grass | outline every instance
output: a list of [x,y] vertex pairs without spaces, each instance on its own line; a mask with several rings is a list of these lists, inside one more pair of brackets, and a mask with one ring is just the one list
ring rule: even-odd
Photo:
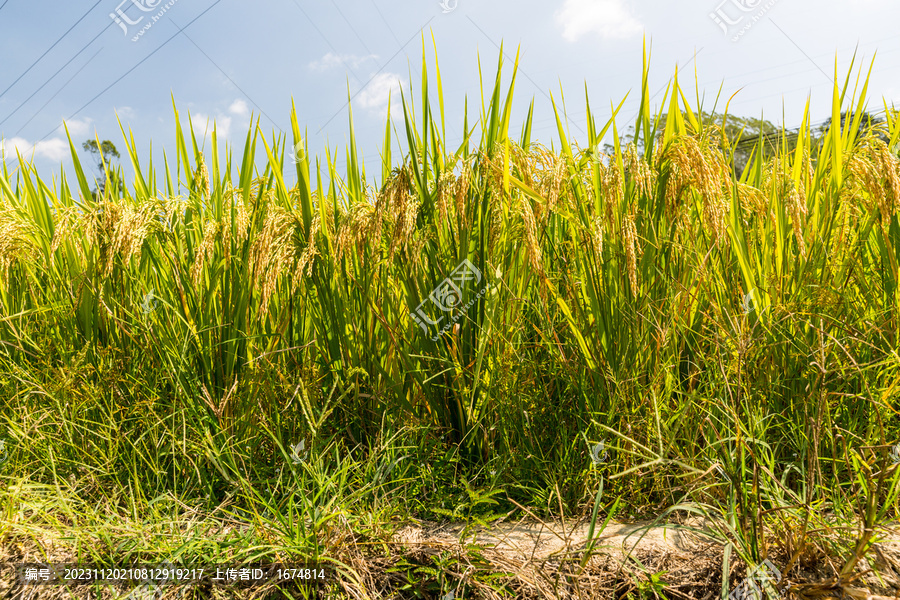
[[[257,127],[249,131],[240,156],[228,147],[222,164],[215,131],[207,154],[178,122],[175,160],[141,166],[134,138],[122,127],[135,179],[121,189],[122,171],[109,170],[106,195],[95,199],[70,138],[77,185],[43,179],[26,160],[0,174],[0,429],[9,456],[1,468],[0,545],[57,538],[77,560],[107,564],[150,558],[187,562],[311,561],[329,565],[337,578],[324,589],[286,594],[441,596],[454,589],[478,598],[546,593],[488,569],[477,548],[455,557],[399,554],[390,537],[400,524],[419,518],[463,520],[473,529],[507,515],[591,519],[590,540],[609,518],[705,516],[722,548],[718,594],[736,586],[734,566],[777,558],[790,580],[814,596],[852,587],[862,559],[897,517],[898,358],[900,162],[898,113],[886,105],[884,125],[865,128],[867,78],[834,86],[832,126],[821,139],[812,134],[808,104],[797,140],[760,141],[739,177],[732,167],[734,146],[698,100],[692,107],[676,75],[657,114],[651,111],[646,57],[633,144],[598,152],[608,133],[619,136],[618,109],[600,127],[585,97],[588,139],[576,143],[557,107],[555,152],[531,138],[533,104],[517,138],[510,130],[516,71],[483,80],[480,107],[466,116],[461,146],[447,147],[440,70],[423,60],[421,95],[404,99],[402,119],[387,118],[377,189],[358,157],[351,114],[346,173],[338,173],[334,156],[299,155],[293,188],[284,181],[285,154],[304,147],[297,113],[292,111],[292,139],[266,139]],[[637,598],[674,594],[658,571],[624,589]],[[828,557],[839,565],[828,581],[803,576],[803,569]],[[575,557],[583,575],[591,552]]]

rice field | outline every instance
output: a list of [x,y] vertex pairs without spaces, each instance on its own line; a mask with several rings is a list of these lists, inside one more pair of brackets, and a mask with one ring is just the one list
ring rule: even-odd
[[[291,113],[292,138],[268,137],[256,126],[222,161],[215,132],[205,153],[177,110],[177,146],[164,164],[140,164],[138,145],[123,126],[124,149],[135,179],[114,168],[97,196],[72,138],[73,180],[40,174],[25,161],[0,173],[0,278],[0,560],[33,555],[108,565],[136,559],[210,563],[268,561],[324,564],[333,577],[320,587],[284,590],[265,597],[440,598],[597,597],[676,598],[728,597],[747,571],[770,560],[789,582],[782,597],[825,597],[865,589],[888,596],[900,587],[888,567],[879,583],[861,577],[896,519],[900,455],[898,323],[900,242],[900,112],[866,97],[866,71],[852,71],[834,88],[831,125],[822,137],[813,132],[808,106],[799,135],[759,136],[742,171],[733,168],[737,140],[724,134],[728,103],[702,107],[676,74],[657,110],[652,107],[645,57],[636,122],[615,111],[600,118],[585,97],[586,136],[572,134],[560,103],[555,105],[558,138],[532,139],[533,104],[524,123],[511,123],[517,67],[482,72],[481,103],[466,112],[463,144],[448,146],[439,67],[422,62],[422,92],[386,121],[380,164],[363,166],[350,117],[345,173],[332,155],[309,157],[302,115]],[[585,544],[545,564],[549,585],[497,564],[469,543],[452,556],[433,543],[427,552],[396,542],[397,528],[412,523],[461,522],[467,531],[520,518],[590,523]],[[707,575],[685,587],[649,562],[605,581],[591,558],[601,552],[593,541],[609,522],[660,519],[685,526],[700,517],[716,549]],[[179,588],[182,597],[241,597],[222,590]],[[874,126],[862,117],[877,110],[884,120]],[[633,125],[633,141],[617,143]]]

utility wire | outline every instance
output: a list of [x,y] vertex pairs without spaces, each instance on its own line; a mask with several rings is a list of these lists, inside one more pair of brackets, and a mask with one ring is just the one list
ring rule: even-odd
[[769,20],[813,65],[833,84],[835,84],[834,80],[794,41],[778,24],[773,21],[770,16]]
[[33,114],[22,126],[16,133],[15,136],[18,136],[32,120],[38,116],[49,104],[54,99],[76,78],[100,53],[104,49],[102,47],[94,53],[94,55],[89,58],[87,62],[78,69],[63,85],[63,86],[58,89],[56,93],[51,96],[44,105]]
[[[0,123],[0,127],[14,114],[19,110],[54,79],[74,61],[80,55],[115,23],[111,22],[89,41],[49,78],[30,96],[3,119]],[[38,115],[33,115],[29,122]],[[126,13],[131,6],[125,9]],[[88,62],[94,61],[92,57]],[[4,4],[9,1],[5,0]]]
[[335,8],[350,28],[351,30],[363,46],[367,53],[371,55],[372,53],[350,21],[347,18],[336,2],[332,0],[331,1]]
[[115,23],[111,22],[86,44],[71,58],[51,76],[33,93],[3,119],[0,123],[0,127],[8,120],[54,79],[58,75],[64,70],[110,27]]
[[370,2],[376,10],[380,17],[387,27],[391,34],[394,38],[398,45],[402,45],[400,40],[397,36],[390,24],[387,20],[375,1],[374,0],[370,0]]
[[[0,127],[14,114],[24,106],[28,102],[54,79],[74,61],[80,55],[115,23],[111,22],[89,41],[49,78],[27,99],[11,112],[7,116],[3,121],[0,121]],[[127,11],[130,6],[124,10]]]
[[14,81],[0,94],[0,99],[17,83],[29,72],[54,48],[83,20],[87,17],[89,13],[93,11],[103,0],[99,0],[89,9],[60,37],[37,59]]
[[342,63],[350,74],[352,76],[361,84],[362,82],[352,69],[346,64],[338,51],[331,42],[330,38],[323,33],[302,7],[297,0],[293,0],[297,7],[303,14],[316,31],[330,47],[334,56]]
[[431,17],[412,37],[391,56],[377,72],[371,76],[369,80],[355,93],[351,96],[345,104],[332,115],[328,120],[316,133],[317,135],[326,127],[343,111],[357,95],[367,88],[367,87],[390,63],[395,58],[422,32],[435,17]]
[[[135,70],[175,38],[185,29],[189,27],[223,0],[215,0],[215,2],[193,19],[184,27],[174,34],[144,58],[105,88],[99,92],[70,116],[65,120],[70,120],[110,89]],[[57,128],[55,128],[38,141],[42,141],[49,137],[55,132]]]
[[[284,131],[262,108],[246,91],[242,89],[234,79],[211,58],[187,33],[180,29],[180,33],[185,37],[222,73],[257,109],[278,129],[284,133]],[[170,18],[170,20],[177,28],[178,26],[174,20]]]
[[1,10],[5,7],[9,0],[5,0],[1,6],[0,4],[0,10]]
[[[803,125],[797,127],[769,133],[763,133],[762,136],[764,142],[769,144],[780,143],[782,136],[789,143],[797,139],[800,135]],[[743,148],[753,146],[759,141],[760,133],[745,135],[735,143],[735,146]],[[809,128],[809,132],[823,131],[826,125],[830,125],[831,118],[817,123],[810,123]],[[870,124],[877,125],[880,121],[878,115],[884,111],[873,113],[868,113],[871,118]],[[847,124],[846,121],[842,119],[841,125],[843,129]]]

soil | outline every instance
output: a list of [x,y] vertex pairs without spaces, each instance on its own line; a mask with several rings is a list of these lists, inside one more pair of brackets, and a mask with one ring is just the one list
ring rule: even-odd
[[[519,597],[550,598],[693,598],[710,600],[721,596],[725,544],[713,535],[711,522],[692,518],[682,523],[661,524],[651,521],[627,524],[612,522],[600,531],[599,523],[594,534],[594,552],[584,561],[591,525],[585,521],[574,523],[527,521],[494,524],[488,529],[472,530],[461,524],[406,526],[397,531],[393,541],[411,555],[444,552],[461,555],[476,546],[484,562],[476,569],[510,573],[508,584],[518,590]],[[900,531],[893,527],[858,564],[854,576],[843,582],[837,577],[843,562],[812,551],[798,559],[789,579],[779,573],[772,575],[783,598],[849,597],[855,600],[886,600],[900,598]],[[731,551],[729,562],[729,589],[734,590],[746,578],[747,568]],[[772,565],[785,566],[790,560],[782,548],[771,548],[769,558]],[[664,582],[661,587],[654,587],[654,579]]]
[[[711,600],[721,598],[723,567],[727,551],[721,539],[713,535],[714,523],[698,520],[661,524],[649,521],[629,524],[612,522],[594,534],[593,551],[588,555],[590,525],[586,522],[524,521],[494,523],[488,528],[421,522],[402,525],[388,538],[374,544],[349,531],[338,535],[342,561],[354,570],[354,577],[341,579],[343,597],[361,599],[432,598],[436,600],[484,599],[491,600],[507,597],[543,599],[556,598],[661,598]],[[856,600],[884,600],[900,598],[900,530],[888,528],[856,567],[854,576],[840,580],[837,576],[845,559],[815,548],[803,554],[787,577],[777,573],[777,588],[784,599],[849,598]],[[11,577],[13,563],[51,561],[56,563],[75,562],[63,543],[50,534],[8,539],[0,545],[0,600],[76,598],[97,598],[88,588],[71,591],[58,587],[24,588]],[[282,598],[265,589],[208,595],[184,594],[185,588],[170,586],[146,597],[150,600],[169,600],[173,598]],[[727,571],[730,591],[738,587],[747,577],[746,565],[731,551]],[[783,547],[768,548],[768,561],[778,570],[791,561]],[[107,589],[100,595],[105,599],[121,598],[125,593]]]

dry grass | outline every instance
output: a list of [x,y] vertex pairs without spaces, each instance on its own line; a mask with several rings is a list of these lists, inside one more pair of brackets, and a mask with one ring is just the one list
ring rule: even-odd
[[[418,523],[379,532],[377,544],[363,541],[353,530],[336,527],[327,541],[330,557],[348,567],[328,593],[322,587],[316,597],[381,599],[394,598],[413,581],[444,581],[459,597],[495,600],[506,598],[552,600],[635,597],[653,597],[650,585],[654,574],[664,583],[664,597],[676,599],[706,600],[720,596],[724,546],[715,540],[715,528],[695,519],[667,524],[644,522],[627,525],[613,522],[595,536],[594,552],[585,556],[589,523],[522,520],[475,529],[463,524]],[[813,544],[779,586],[790,586],[786,600],[848,597],[856,599],[879,600],[900,594],[900,533],[875,545],[871,561],[861,560],[852,574],[842,579],[837,574],[840,558],[828,555],[819,544]],[[42,588],[36,597],[14,581],[10,565],[27,562],[77,563],[69,541],[50,530],[30,527],[28,535],[12,535],[0,548],[0,597],[7,599],[95,599],[89,589]],[[204,517],[195,513],[169,534],[186,540],[202,530],[209,540],[226,540],[235,535],[268,537],[262,528],[233,520]],[[222,588],[211,591],[195,590],[190,598],[278,598],[272,586],[265,586],[253,592]],[[728,569],[732,589],[746,577],[746,564],[732,560]],[[787,563],[786,549],[780,545],[773,547],[769,558],[778,564]],[[112,588],[106,588],[101,598],[115,598]],[[162,598],[178,598],[176,588]]]

